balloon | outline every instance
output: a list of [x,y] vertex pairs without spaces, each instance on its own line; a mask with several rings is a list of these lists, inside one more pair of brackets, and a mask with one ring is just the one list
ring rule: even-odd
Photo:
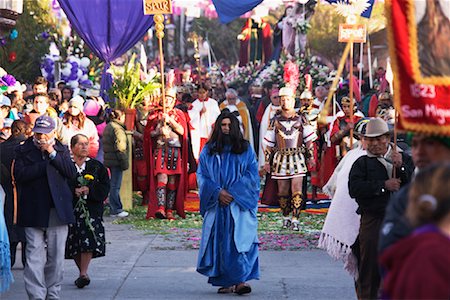
[[83,80],[83,81],[88,79],[88,75],[87,74],[83,74],[85,75],[82,75],[80,79]]
[[81,78],[83,75],[83,73],[81,69],[78,69],[77,74],[78,78]]
[[81,58],[80,63],[82,67],[86,68],[88,67],[90,63],[90,59],[86,57],[82,57],[84,58]]
[[77,87],[78,88],[73,88],[73,96],[77,96],[79,93],[80,89]]
[[77,62],[70,62],[70,63],[72,66],[72,72],[74,69],[78,69],[79,65]]
[[48,74],[45,69],[41,69],[41,73],[44,78],[47,78]]
[[69,80],[72,81],[76,81],[78,77],[77,74],[75,74],[71,73],[69,76]]
[[49,75],[45,78],[50,82],[53,82],[54,80],[55,79],[53,74],[47,74]]
[[64,67],[61,71],[61,74],[64,76],[68,77],[71,73],[71,69],[67,67],[65,69]]
[[46,65],[45,68],[44,68],[47,73],[52,73],[53,69],[53,66],[51,65]]
[[13,51],[9,53],[8,60],[11,62],[15,62],[17,58],[17,55],[15,51]]
[[18,31],[15,29],[13,29],[10,34],[10,39],[13,40],[17,38],[18,36]]
[[81,85],[84,87],[92,87],[93,85],[92,81],[88,80],[83,80],[82,82],[81,80]]
[[69,81],[69,84],[73,89],[78,88],[79,84],[78,81],[74,80],[70,80],[72,81]]

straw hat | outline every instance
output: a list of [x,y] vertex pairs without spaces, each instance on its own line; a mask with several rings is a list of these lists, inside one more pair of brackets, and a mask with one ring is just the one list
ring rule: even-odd
[[368,122],[366,127],[366,131],[364,135],[366,137],[378,137],[389,133],[389,131],[388,124],[383,119],[379,118],[373,118]]

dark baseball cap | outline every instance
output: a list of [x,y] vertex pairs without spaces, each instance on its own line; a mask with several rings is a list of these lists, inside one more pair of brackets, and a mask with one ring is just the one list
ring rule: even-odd
[[56,124],[54,119],[48,116],[41,116],[36,119],[34,127],[32,131],[35,133],[38,133],[47,134],[51,132],[56,129]]

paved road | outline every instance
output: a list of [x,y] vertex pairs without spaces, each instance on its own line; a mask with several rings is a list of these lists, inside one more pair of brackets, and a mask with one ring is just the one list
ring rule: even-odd
[[[207,284],[207,278],[195,272],[197,250],[161,250],[166,248],[171,249],[173,245],[162,235],[147,235],[140,231],[133,230],[127,225],[112,224],[110,218],[105,221],[108,243],[106,256],[92,261],[90,268],[91,285],[83,289],[76,288],[73,282],[78,276],[75,264],[70,260],[66,260],[64,281],[62,288],[61,299],[178,299],[225,299],[238,296],[234,294],[219,295],[216,288]],[[249,299],[355,299],[352,278],[343,270],[342,263],[333,261],[325,252],[318,250],[310,251],[260,251],[261,280],[250,282],[254,291],[249,295],[242,296]],[[23,282],[23,271],[19,258],[17,264],[13,269],[15,282],[7,293],[1,295],[0,299],[27,299]],[[19,252],[16,257],[21,258]]]

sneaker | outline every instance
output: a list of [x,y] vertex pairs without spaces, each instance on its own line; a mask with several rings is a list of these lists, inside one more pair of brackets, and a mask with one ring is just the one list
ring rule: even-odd
[[293,220],[292,223],[292,230],[295,231],[300,231],[299,225],[299,221],[297,220]]
[[130,214],[129,213],[125,211],[123,211],[117,214],[112,214],[109,216],[114,217],[124,218],[126,217]]
[[288,218],[284,218],[283,221],[282,229],[286,229],[290,228],[291,224],[291,220]]

